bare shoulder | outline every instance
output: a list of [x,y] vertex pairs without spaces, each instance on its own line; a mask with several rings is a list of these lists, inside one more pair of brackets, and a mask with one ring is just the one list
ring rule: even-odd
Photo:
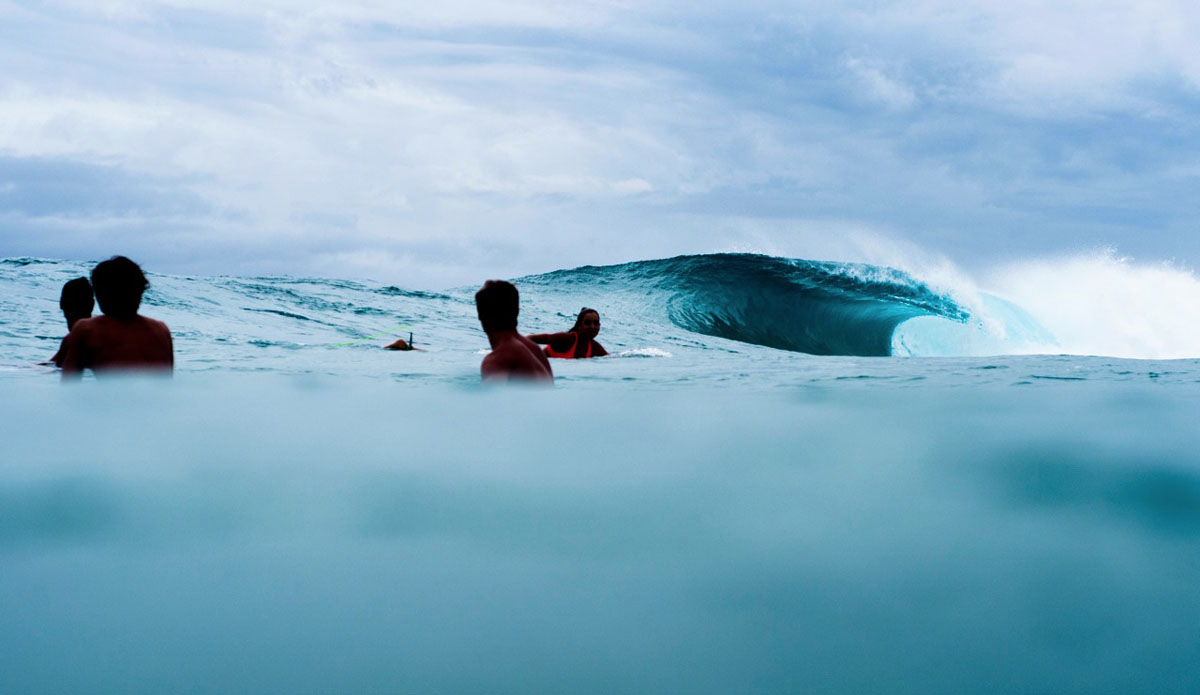
[[552,370],[545,354],[535,343],[524,336],[520,336],[522,346],[526,349],[535,362],[541,366],[552,379]]
[[94,331],[99,322],[102,317],[91,317],[80,319],[74,323],[68,335],[82,335]]
[[165,334],[169,336],[170,332],[169,328],[165,322],[155,319],[149,317],[141,316],[141,318],[149,329],[156,333]]
[[522,344],[514,342],[507,342],[497,345],[484,359],[482,364],[498,367],[510,367],[521,364],[524,360],[527,354]]
[[484,357],[481,363],[481,374],[484,380],[496,380],[507,379],[508,371],[505,366],[502,354],[493,351]]
[[492,351],[481,361],[481,376],[486,381],[507,381],[514,377],[520,377],[528,372],[528,362],[519,347],[507,346]]
[[102,335],[103,329],[102,322],[97,321],[98,317],[80,319],[75,322],[68,334],[64,339],[63,344],[64,348],[74,347],[78,349],[82,349],[87,345],[95,340],[95,336],[98,334]]
[[505,380],[510,378],[547,380],[552,381],[552,373],[540,351],[532,342],[522,336],[517,336],[500,341],[494,348],[491,353],[484,357],[481,366],[482,376],[487,380]]

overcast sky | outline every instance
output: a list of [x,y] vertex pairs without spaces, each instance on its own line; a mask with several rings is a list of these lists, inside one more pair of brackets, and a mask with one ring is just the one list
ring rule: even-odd
[[279,273],[358,277],[434,289],[573,266],[715,251],[750,251],[818,259],[887,262],[891,255],[944,256],[963,268],[1109,246],[1138,259],[1198,265],[1200,252],[1200,4],[1194,1],[920,0],[912,2],[570,2],[537,0],[402,2],[72,0],[0,2],[0,254],[91,260],[122,252],[158,272],[217,274]]

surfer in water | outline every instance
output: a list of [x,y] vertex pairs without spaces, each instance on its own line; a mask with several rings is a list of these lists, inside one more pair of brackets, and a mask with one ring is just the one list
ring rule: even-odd
[[402,338],[400,338],[388,345],[384,346],[384,349],[399,351],[421,351],[421,349],[413,346],[412,335],[410,332],[410,337],[408,341]]
[[484,382],[494,382],[518,380],[553,384],[553,375],[549,362],[536,345],[517,331],[517,318],[519,311],[519,294],[515,286],[503,280],[488,280],[475,296],[478,317],[493,350],[482,360],[481,373]]
[[[95,303],[91,286],[87,278],[79,277],[65,283],[62,289],[59,304],[67,323],[69,333],[74,326],[79,320],[91,318]],[[53,365],[57,367],[62,367],[68,338],[64,337],[57,352],[49,362],[39,363],[44,366]]]
[[163,322],[138,314],[143,293],[150,285],[139,266],[131,260],[122,256],[115,256],[98,264],[91,273],[91,284],[103,316],[81,319],[75,323],[65,341],[63,365],[63,379],[78,379],[84,370],[90,368],[96,373],[119,370],[141,370],[170,373],[173,369],[173,346],[171,333]]
[[573,327],[567,332],[529,335],[528,337],[532,342],[546,345],[544,352],[547,357],[575,359],[605,356],[609,354],[602,345],[595,340],[600,330],[600,316],[596,310],[585,307],[580,312]]

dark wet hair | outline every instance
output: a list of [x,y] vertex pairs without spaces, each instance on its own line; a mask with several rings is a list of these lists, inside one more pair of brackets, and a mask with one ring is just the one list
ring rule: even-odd
[[92,288],[87,278],[79,277],[66,282],[62,289],[59,305],[64,314],[71,317],[86,317],[92,314],[95,304]]
[[515,330],[517,325],[517,318],[519,311],[519,294],[515,286],[505,280],[488,280],[475,295],[475,300],[479,319],[485,332],[508,330]]
[[583,307],[578,314],[574,325],[569,332],[577,332],[585,314],[590,313],[595,313],[598,320],[600,316],[597,310],[587,307]]
[[150,285],[139,266],[124,256],[115,256],[98,264],[91,273],[91,280],[97,303],[103,313],[114,318],[130,318],[136,315],[144,292]]

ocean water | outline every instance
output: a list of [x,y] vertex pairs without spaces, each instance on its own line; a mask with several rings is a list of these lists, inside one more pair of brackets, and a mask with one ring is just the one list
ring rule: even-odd
[[[1200,364],[1191,273],[1095,258],[1075,284],[1106,279],[1102,307],[1064,291],[1064,274],[1025,268],[1027,284],[1058,283],[1053,297],[1000,281],[1005,291],[949,284],[890,268],[720,254],[562,271],[519,279],[524,331],[559,330],[585,305],[599,309],[610,359],[555,362],[556,389],[479,388],[477,367],[487,345],[474,317],[470,288],[430,290],[330,279],[153,276],[143,313],[167,321],[176,336],[177,371],[173,380],[97,379],[66,387],[44,366],[66,329],[56,306],[59,287],[90,264],[20,258],[0,261],[0,692],[562,692],[1063,693],[1194,692],[1200,684]],[[421,352],[393,353],[379,347],[411,330]],[[1155,282],[1173,293],[1151,304]]]

